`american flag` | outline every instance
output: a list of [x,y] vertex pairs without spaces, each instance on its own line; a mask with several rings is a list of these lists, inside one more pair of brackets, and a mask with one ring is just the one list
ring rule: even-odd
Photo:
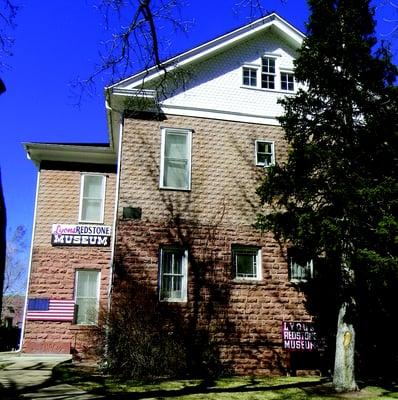
[[26,316],[26,320],[57,321],[73,321],[75,312],[75,300],[64,300],[44,299],[40,299],[28,299],[28,308]]

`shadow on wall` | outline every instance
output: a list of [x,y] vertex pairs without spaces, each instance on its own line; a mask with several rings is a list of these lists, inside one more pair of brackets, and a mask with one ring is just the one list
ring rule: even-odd
[[[355,297],[357,302],[357,313],[354,317],[354,324],[356,328],[356,369],[357,376],[363,379],[375,379],[395,383],[398,378],[398,346],[393,327],[398,317],[398,310],[396,306],[396,295],[398,291],[398,270],[394,267],[385,266],[377,268],[366,265],[358,265],[355,273],[356,283]],[[307,310],[313,315],[319,337],[321,337],[322,357],[321,367],[324,374],[329,374],[333,372],[335,351],[335,338],[337,327],[337,318],[340,301],[338,292],[339,282],[338,267],[334,261],[325,258],[316,261],[316,273],[313,279],[298,288],[305,293]]]
[[[156,228],[159,239],[153,236],[145,252],[135,246],[125,243],[119,248],[112,302],[112,309],[109,315],[109,326],[106,363],[111,372],[118,373],[122,372],[134,377],[173,376],[193,376],[210,379],[228,372],[228,367],[220,362],[220,352],[215,332],[223,337],[234,330],[234,326],[228,319],[227,313],[230,294],[226,279],[219,279],[226,273],[216,267],[217,254],[208,249],[217,232],[208,227],[201,244],[200,255],[193,244],[194,240],[191,229],[195,228],[191,223],[189,229],[176,219],[165,226]],[[157,286],[157,278],[159,246],[161,242],[179,244],[183,248],[188,250],[190,270],[188,289],[190,301],[186,303],[160,302]],[[148,274],[148,267],[153,272]],[[157,261],[150,263],[151,258]]]

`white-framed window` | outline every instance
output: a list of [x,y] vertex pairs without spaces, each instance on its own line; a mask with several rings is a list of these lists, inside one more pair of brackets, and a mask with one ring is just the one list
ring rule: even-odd
[[256,140],[255,143],[255,157],[256,165],[259,166],[267,167],[271,166],[275,164],[275,158],[274,143],[273,141],[261,140]]
[[261,249],[257,247],[252,246],[248,246],[232,245],[232,253],[233,275],[235,279],[250,280],[261,280]]
[[314,269],[313,266],[313,260],[311,259],[309,260],[302,256],[299,250],[295,248],[289,248],[288,251],[289,273],[289,277],[290,281],[295,282],[305,282],[313,278]]
[[276,68],[275,65],[276,61],[275,58],[265,56],[263,57],[262,58],[262,65],[261,70],[262,68],[261,79],[261,87],[267,89],[275,89]]
[[87,325],[92,325],[96,324],[98,319],[99,301],[100,279],[100,271],[88,269],[80,269],[76,270],[75,287],[75,292],[76,314],[75,320],[76,324]]
[[242,86],[247,87],[274,91],[289,92],[294,92],[296,89],[296,84],[293,69],[282,67],[278,59],[281,55],[266,54],[254,63],[242,65]]
[[191,190],[191,149],[192,131],[185,129],[163,128],[161,132],[161,155],[160,178],[160,188],[182,190]]
[[80,203],[79,212],[79,222],[98,223],[103,223],[105,199],[105,191],[106,179],[105,175],[85,173],[81,175]]
[[257,69],[252,67],[243,67],[243,85],[248,86],[257,87]]
[[280,74],[281,90],[292,91],[296,90],[295,89],[294,80],[294,74],[291,72],[281,72]]
[[187,285],[188,263],[188,250],[177,247],[162,247],[160,251],[159,291],[160,299],[162,301],[175,302],[187,302]]

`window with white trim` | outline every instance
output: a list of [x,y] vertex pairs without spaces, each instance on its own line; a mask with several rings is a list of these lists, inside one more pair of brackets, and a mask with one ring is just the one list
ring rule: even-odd
[[183,190],[190,190],[191,186],[191,141],[192,131],[184,129],[163,128],[161,133],[162,137],[161,144],[161,156],[160,179],[160,188]]
[[256,165],[259,166],[267,167],[271,166],[275,164],[274,142],[270,141],[262,140],[256,140],[255,143],[255,149]]
[[187,301],[187,284],[188,262],[188,251],[177,247],[163,247],[160,251],[160,261],[159,284],[160,301],[179,302],[183,302]]
[[232,248],[232,252],[233,274],[235,279],[252,280],[261,280],[261,249],[257,247],[250,246],[246,246],[234,245]]
[[257,69],[255,68],[247,67],[243,67],[243,85],[248,86],[256,87],[257,85]]
[[275,58],[268,57],[264,56],[263,58],[262,56],[262,64],[261,83],[261,87],[267,89],[275,89],[275,81],[276,73],[275,62]]
[[281,90],[292,91],[294,91],[294,74],[290,72],[281,72],[280,75],[281,86]]
[[247,87],[269,90],[273,91],[278,90],[285,92],[294,92],[296,88],[294,73],[292,69],[281,67],[279,59],[280,55],[264,55],[255,63],[243,65],[242,68],[242,86]]
[[313,278],[313,260],[311,259],[309,260],[304,257],[297,248],[293,248],[288,249],[289,273],[289,277],[290,281],[295,282],[305,282]]
[[75,292],[76,312],[76,324],[87,325],[93,325],[97,323],[99,306],[99,294],[100,272],[96,270],[76,270]]
[[97,174],[82,174],[81,177],[80,205],[79,214],[79,222],[98,223],[103,223],[105,196],[105,176]]

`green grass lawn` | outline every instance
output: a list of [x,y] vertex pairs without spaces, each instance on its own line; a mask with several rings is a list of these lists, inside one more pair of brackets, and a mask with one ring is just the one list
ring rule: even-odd
[[374,399],[398,399],[398,387],[384,388],[380,386],[363,386],[360,391],[350,394],[335,394],[329,380],[316,377],[243,377],[221,378],[211,382],[195,379],[174,380],[160,379],[149,382],[116,379],[98,374],[94,369],[81,368],[72,364],[63,364],[54,370],[54,377],[58,382],[69,383],[91,393],[107,395],[129,399],[168,399],[191,400],[264,400],[351,399],[369,400]]

